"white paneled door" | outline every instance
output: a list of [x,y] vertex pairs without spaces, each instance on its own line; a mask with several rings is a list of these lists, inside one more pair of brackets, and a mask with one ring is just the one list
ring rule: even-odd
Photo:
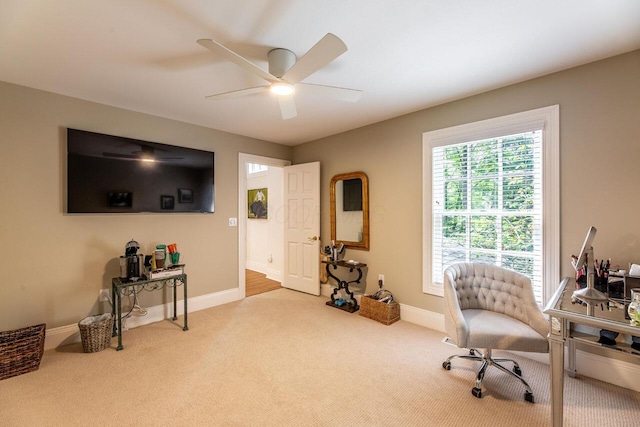
[[302,164],[284,167],[284,192],[285,225],[283,287],[315,295],[320,295],[319,266],[320,232],[320,162]]

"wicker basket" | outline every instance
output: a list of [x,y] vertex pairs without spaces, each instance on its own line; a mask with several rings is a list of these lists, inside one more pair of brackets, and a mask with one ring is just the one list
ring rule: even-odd
[[389,325],[399,320],[400,320],[400,309],[399,304],[395,302],[389,303],[380,302],[369,295],[364,295],[361,299],[360,309],[359,313],[360,315],[377,321],[386,325]]
[[40,324],[10,331],[0,332],[0,380],[30,372],[38,369],[43,355],[46,324]]
[[114,316],[110,313],[106,313],[98,316],[91,316],[84,319],[78,323],[83,349],[85,353],[99,352],[110,346],[112,335],[113,322]]

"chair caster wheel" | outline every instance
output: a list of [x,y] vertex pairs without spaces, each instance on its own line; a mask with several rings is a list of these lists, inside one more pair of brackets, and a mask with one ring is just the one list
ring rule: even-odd
[[513,371],[516,375],[521,376],[522,376],[522,372],[520,368],[518,366],[514,366]]
[[472,387],[472,393],[475,397],[480,398],[482,397],[482,392],[481,388],[474,387],[473,389]]
[[524,396],[525,400],[531,403],[534,403],[534,397],[532,393],[526,392]]
[[451,363],[447,361],[446,361],[442,363],[443,368],[447,370],[450,370],[451,368]]
[[474,356],[475,356],[475,351],[474,349],[470,349],[469,351],[469,355]]

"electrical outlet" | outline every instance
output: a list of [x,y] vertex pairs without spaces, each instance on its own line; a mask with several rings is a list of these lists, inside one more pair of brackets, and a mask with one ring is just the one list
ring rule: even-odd
[[237,218],[229,218],[229,225],[230,227],[234,227],[237,226]]
[[378,276],[378,280],[380,283],[381,281],[383,285],[384,283],[385,278],[383,274],[379,274]]
[[107,289],[101,289],[99,295],[99,301],[101,302],[105,301],[109,301],[110,295],[110,291]]

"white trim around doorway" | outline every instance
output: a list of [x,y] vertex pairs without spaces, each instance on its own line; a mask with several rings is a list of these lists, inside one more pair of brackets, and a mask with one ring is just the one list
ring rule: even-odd
[[246,266],[246,235],[247,219],[245,214],[246,208],[247,180],[246,163],[254,163],[277,167],[283,167],[291,165],[291,161],[244,153],[239,153],[238,172],[238,219],[237,223],[238,227],[238,278],[239,290],[238,295],[240,300],[246,298],[246,290],[245,286],[246,278],[245,270]]

